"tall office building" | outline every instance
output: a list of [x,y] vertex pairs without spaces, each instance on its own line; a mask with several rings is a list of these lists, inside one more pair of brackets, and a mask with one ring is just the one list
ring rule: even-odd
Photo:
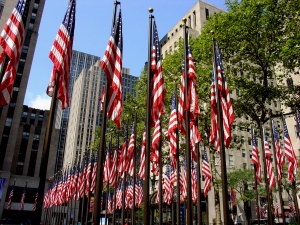
[[[83,69],[87,70],[99,60],[100,60],[100,57],[81,52],[79,51],[73,50],[72,55],[70,73],[69,94],[70,101],[71,103],[72,96],[72,92],[74,83]],[[68,124],[69,117],[70,111],[70,107],[66,108],[68,109],[63,110],[63,112],[61,122],[61,128],[59,137],[58,148],[57,156],[56,161],[56,171],[60,170],[62,166],[64,153],[66,139]]]
[[[106,81],[106,77],[98,60],[94,65],[89,68],[89,70],[83,69],[82,71],[74,83],[69,119],[69,123],[67,131],[66,142],[64,157],[64,164],[65,166],[74,161],[75,157],[80,153],[88,152],[90,145],[95,139],[95,129],[100,126],[102,122],[102,115],[100,111],[100,104],[99,99]],[[130,70],[126,68],[123,68],[122,73],[123,86],[122,84],[123,101],[125,99],[127,94],[135,95],[135,91],[134,88],[138,77],[130,75]]]
[[[39,182],[39,173],[47,123],[49,111],[47,111],[31,108],[23,105],[33,57],[37,41],[39,28],[44,7],[45,0],[33,0],[27,1],[28,9],[23,12],[27,19],[25,24],[24,41],[21,51],[21,55],[14,84],[12,98],[10,104],[0,108],[0,179],[5,181],[0,193],[0,219],[8,216],[13,217],[11,222],[24,223],[29,218],[34,216],[32,209],[34,198]],[[2,31],[18,0],[0,0],[0,30]],[[15,192],[12,202],[10,211],[6,210],[9,192],[15,181],[14,193]],[[26,184],[27,181],[27,194],[25,200],[24,211],[19,211],[20,205],[20,198]],[[52,175],[54,170],[54,164],[47,167],[52,171],[48,173]],[[51,149],[56,151],[57,147],[51,144]],[[57,114],[61,113],[58,106]],[[55,133],[53,136],[55,140]]]

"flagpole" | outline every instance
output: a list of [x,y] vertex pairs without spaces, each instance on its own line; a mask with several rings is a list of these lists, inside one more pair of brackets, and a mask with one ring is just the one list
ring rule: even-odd
[[[98,225],[100,221],[100,211],[101,197],[98,196],[102,196],[103,180],[103,165],[104,157],[103,157],[105,145],[105,137],[107,118],[107,108],[108,104],[107,97],[109,92],[109,88],[107,86],[107,81],[106,83],[105,93],[104,100],[104,105],[102,114],[102,118],[101,135],[98,154],[97,160],[97,164],[96,181],[96,185],[94,197],[93,224]],[[112,23],[112,30],[113,28],[115,23],[116,11],[117,7],[120,2],[116,1],[114,3],[114,7]]]
[[137,115],[137,111],[136,113],[137,107],[135,107],[135,111],[134,124],[134,141],[133,158],[134,163],[133,180],[133,201],[132,218],[132,225],[135,225],[135,199],[136,195],[135,192],[136,186],[135,188],[136,184],[136,165],[137,167],[136,162],[136,129]]
[[[177,184],[176,195],[176,219],[177,223],[175,224],[179,225],[180,223],[180,171],[179,154],[179,130],[177,127],[176,132],[176,148],[177,146],[176,153],[176,180]],[[176,111],[177,125],[178,123],[178,104],[177,87],[177,83],[175,83],[175,97]]]
[[[282,212],[283,224],[283,225],[287,224],[285,223],[284,214],[284,206],[283,202],[282,193],[281,180],[278,179],[278,175],[279,173],[277,165],[278,166],[277,158],[276,149],[274,138],[274,133],[272,121],[271,116],[271,111],[269,111],[270,123],[271,131],[272,141],[273,149],[273,153],[275,160],[275,168],[276,174],[275,178],[277,183],[278,189],[279,198],[281,211]],[[279,214],[278,212],[278,216],[279,218]]]
[[[297,221],[299,225],[300,223],[300,215],[298,203],[297,196],[296,182],[296,178],[294,174],[294,182],[292,182],[292,187],[293,187],[292,191],[293,195],[294,203],[296,211]],[[298,111],[296,107],[295,112],[295,119],[298,133],[300,130],[298,120]]]
[[[159,146],[159,160],[158,158],[159,164],[159,182],[158,187],[159,191],[159,225],[162,225],[163,223],[163,211],[162,207],[163,201],[162,182],[162,169],[163,169],[161,157],[162,158],[161,146],[162,142],[161,138],[160,137]],[[161,127],[161,119],[159,119],[160,127],[160,133],[162,132]]]
[[[199,147],[199,143],[198,142],[196,146],[197,156],[197,178],[198,194],[197,210],[198,218],[198,224],[202,224],[202,208],[201,210],[202,198],[201,196],[202,192],[201,186],[200,165],[200,156],[201,156]],[[197,118],[196,122],[197,128],[198,126],[198,120]]]
[[53,93],[49,115],[46,133],[41,162],[42,162],[40,166],[39,181],[39,185],[38,196],[40,196],[38,199],[37,203],[36,214],[37,215],[34,224],[40,224],[42,215],[42,210],[45,187],[47,171],[48,162],[50,149],[51,140],[53,127],[54,125],[54,119],[56,110],[57,100],[57,96],[59,75],[56,71],[55,87],[54,85]]
[[[123,173],[124,176],[123,179],[122,201],[122,214],[121,218],[122,224],[125,224],[125,199],[127,184],[127,177],[126,166],[127,162],[125,161],[128,159],[124,158],[122,164],[124,165],[125,162],[125,170],[122,165],[122,169],[124,170]],[[125,151],[125,156],[127,156],[127,152],[128,144],[127,139],[128,141],[128,120],[125,128],[126,136],[124,142],[125,140],[125,146],[126,144]],[[128,115],[127,116],[128,118]]]
[[[221,167],[222,190],[222,197],[223,205],[222,203],[224,222],[226,224],[230,224],[229,211],[228,184],[227,177],[226,160],[226,156],[225,152],[223,123],[222,122],[223,118],[219,90],[216,84],[217,111],[217,118],[218,130],[220,141],[220,147]],[[215,81],[216,83],[218,81],[217,70],[216,72],[217,64],[216,60],[215,43],[214,33],[213,31],[211,32],[212,36],[213,58],[214,69]]]
[[[256,172],[258,169],[256,166],[255,162],[253,165],[254,167],[254,173],[255,189],[256,202],[257,210],[257,215],[258,225],[260,225],[260,218],[259,203],[258,188],[258,184],[256,174]],[[253,138],[254,136],[254,130],[252,126],[251,125],[252,139],[255,139]],[[258,158],[259,161],[259,155],[257,156]]]
[[271,205],[272,205],[270,193],[269,186],[268,178],[267,173],[266,159],[265,155],[264,142],[264,134],[263,123],[261,120],[259,124],[261,139],[261,143],[262,155],[264,166],[264,179],[266,192],[268,204],[267,203],[268,211],[268,217],[269,221],[268,221],[270,225],[272,225],[274,224],[273,219],[272,209]]
[[[116,176],[116,187],[114,189],[114,204],[113,219],[113,225],[117,224],[116,223],[116,196],[118,185],[118,174],[117,165],[116,168],[116,172],[115,170]],[[120,161],[119,160],[119,135],[117,132],[117,137],[116,150],[114,151],[117,151],[117,155],[116,162]]]
[[150,201],[149,197],[150,197],[149,193],[150,171],[150,155],[151,125],[151,104],[150,100],[151,96],[151,79],[152,81],[151,72],[151,65],[152,45],[151,47],[152,39],[152,21],[154,17],[152,14],[154,10],[151,8],[149,8],[149,26],[148,47],[148,67],[147,88],[147,107],[146,113],[147,111],[146,118],[146,139],[145,160],[145,174],[144,195],[144,225],[150,225]]
[[[187,225],[192,225],[192,215],[193,215],[192,210],[192,206],[191,185],[191,162],[190,141],[190,117],[189,113],[191,113],[187,110],[185,110],[186,136],[186,144],[185,149],[186,161],[187,187],[187,203],[186,205],[187,213],[186,217]],[[187,43],[188,39],[187,34],[187,28],[186,24],[187,20],[185,17],[182,21],[184,23],[183,27],[184,35],[184,62],[185,68],[184,67],[185,74],[184,75],[185,82],[184,99],[187,99],[188,93],[188,83],[187,54]]]

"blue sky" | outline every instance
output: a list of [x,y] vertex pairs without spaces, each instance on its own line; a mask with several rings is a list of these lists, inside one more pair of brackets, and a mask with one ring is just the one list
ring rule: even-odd
[[[161,38],[174,26],[198,0],[125,0],[121,2],[123,26],[123,67],[130,68],[131,74],[135,76],[139,76],[148,55],[148,44],[149,14],[148,10],[151,6],[154,10],[153,14],[155,18],[157,26],[159,38]],[[24,104],[34,108],[45,109],[50,109],[51,98],[45,94],[53,65],[48,56],[52,45],[67,8],[67,0],[50,0],[45,3],[43,16],[40,26],[38,39],[26,93]],[[110,34],[114,1],[85,0],[77,0],[76,22],[74,38],[73,49],[76,50],[102,57],[104,53]],[[222,9],[226,9],[225,0],[207,0],[205,1]]]

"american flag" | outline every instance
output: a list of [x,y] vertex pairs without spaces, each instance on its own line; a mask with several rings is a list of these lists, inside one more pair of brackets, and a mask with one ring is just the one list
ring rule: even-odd
[[185,80],[185,68],[184,59],[182,62],[182,70],[180,86],[179,100],[178,105],[178,119],[180,127],[180,130],[183,135],[186,134],[185,116],[185,97],[184,99],[185,91],[185,85],[186,87]]
[[11,190],[9,194],[8,201],[6,209],[8,210],[12,209],[11,208],[12,199],[14,194],[14,189],[15,183],[11,188]]
[[109,182],[111,186],[116,187],[117,187],[118,183],[117,185],[117,165],[118,151],[119,150],[115,149],[112,163],[111,170],[109,178]]
[[108,199],[107,212],[108,214],[112,214],[113,212],[113,205],[112,202],[113,204],[112,200],[111,195],[109,190],[108,192]]
[[127,171],[127,154],[126,156],[127,150],[127,124],[125,130],[124,134],[124,138],[122,139],[124,139],[121,150],[121,154],[119,160],[118,170],[119,176],[123,177],[124,176],[124,172]]
[[200,112],[198,101],[198,97],[196,89],[196,81],[197,81],[195,68],[194,63],[194,59],[193,59],[190,47],[190,45],[188,45],[188,63],[187,61],[188,67],[188,93],[186,105],[186,109],[190,112],[190,118],[191,120],[195,120],[198,116]]
[[160,182],[160,178],[159,176],[158,182],[157,193],[156,194],[155,203],[159,203],[160,202],[159,198],[160,200],[160,193],[161,195],[160,190],[160,186],[162,182]]
[[294,208],[294,203],[291,197],[289,195],[288,200],[288,204],[290,209],[292,213],[296,213],[295,206]]
[[139,208],[140,208],[143,202],[143,189],[142,180],[140,180],[137,185],[136,188],[136,207]]
[[170,178],[170,174],[171,170],[170,171],[170,166],[167,165],[166,172],[163,184],[163,189],[165,190],[164,195],[164,202],[166,202],[169,206],[172,203],[174,190],[173,185],[171,182]]
[[35,211],[36,209],[38,197],[38,192],[37,190],[35,197],[33,206],[32,211]]
[[110,151],[110,147],[108,147],[106,154],[106,159],[104,163],[103,176],[103,183],[108,182],[109,182],[109,178],[111,165],[111,158]]
[[235,117],[228,89],[224,72],[223,65],[218,45],[217,42],[215,47],[216,53],[216,63],[217,61],[216,69],[217,67],[218,86],[220,101],[222,109],[222,119],[224,135],[224,143],[226,148],[228,148],[230,144],[231,140],[231,127]]
[[129,175],[132,176],[133,176],[134,170],[134,162],[133,164],[134,159],[135,143],[135,124],[133,123],[132,127],[132,131],[128,146],[127,153],[127,157],[129,158],[127,158],[129,166],[128,171]]
[[275,209],[274,214],[275,217],[279,217],[279,203],[276,201],[274,205],[275,205]]
[[130,181],[127,186],[126,190],[125,203],[125,208],[127,208],[132,209],[133,205],[133,186],[131,181]]
[[211,120],[210,135],[209,140],[212,145],[214,145],[218,153],[219,151],[220,153],[220,143],[218,127],[217,122],[217,111],[216,92],[216,85],[214,71],[214,67],[213,70],[212,74],[211,93]]
[[285,119],[283,117],[284,135],[284,144],[285,156],[287,157],[288,161],[288,179],[289,181],[293,182],[295,181],[295,177],[294,177],[298,168],[298,161],[293,148],[288,131]]
[[270,191],[271,189],[272,191],[275,185],[275,177],[273,172],[272,163],[272,157],[268,142],[265,133],[264,134],[264,146],[266,162],[267,170],[267,176],[269,184]]
[[180,174],[180,202],[182,203],[187,196],[187,182],[186,165],[186,159],[184,156],[184,163],[183,161],[184,167]]
[[100,64],[104,71],[106,75],[108,83],[107,85],[109,88],[107,99],[108,104],[107,105],[107,117],[112,119],[120,130],[121,124],[120,120],[122,109],[122,51],[123,47],[122,26],[122,21],[121,10],[120,8],[116,22],[114,25],[113,30],[111,35],[105,52]]
[[261,218],[265,218],[266,215],[264,207],[264,204],[261,198],[260,201],[260,208]]
[[22,211],[24,208],[24,203],[26,195],[27,182],[26,184],[23,191],[20,202],[20,209],[18,210]]
[[172,102],[170,118],[168,128],[168,133],[167,137],[170,143],[170,156],[171,164],[173,168],[176,168],[177,142],[177,137],[178,123],[177,118],[176,101],[176,97],[175,92],[176,94],[175,90],[172,98]]
[[195,120],[191,120],[190,123],[190,143],[192,154],[192,158],[196,163],[197,161],[197,152],[196,145],[201,141],[201,137],[199,132],[198,127]]
[[170,181],[173,186],[174,186],[177,181],[177,173],[175,169],[175,167],[174,169],[171,165],[170,169],[171,173],[170,171]]
[[160,167],[159,163],[160,151],[161,131],[160,120],[157,120],[155,124],[155,127],[152,140],[152,151],[150,157],[150,159],[152,163],[152,167],[151,172],[154,173],[155,176],[158,176],[159,169]]
[[255,166],[256,172],[255,170],[257,184],[261,183],[262,182],[261,171],[259,156],[257,142],[255,132],[253,128],[252,130],[252,157],[251,159]]
[[153,25],[153,38],[152,49],[151,64],[152,86],[152,122],[154,127],[154,123],[158,120],[159,120],[160,116],[165,113],[164,104],[164,99],[166,91],[162,70],[162,66],[160,49],[159,42],[158,33],[156,25],[156,23],[154,20]]
[[120,182],[119,186],[116,193],[116,208],[118,209],[122,209],[122,195],[123,195],[122,191],[123,187],[122,189],[123,185],[123,179],[122,182]]
[[97,167],[97,154],[96,152],[93,163],[93,167],[91,179],[91,185],[90,190],[92,193],[93,195],[95,192],[95,185],[96,181]]
[[0,106],[3,106],[9,104],[12,95],[14,82],[16,77],[16,72],[17,68],[20,58],[24,37],[24,26],[23,16],[26,5],[26,0],[19,0],[17,3],[3,29],[0,36],[0,44],[3,50],[0,56],[0,64],[4,64],[3,63],[5,56],[7,57],[8,63],[5,69],[4,75],[1,81],[0,88]]
[[[70,0],[65,16],[61,25],[59,29],[56,37],[49,54],[49,57],[54,64],[49,84],[46,91],[49,96],[53,96],[53,90],[55,85],[57,85],[58,91],[58,95],[54,97],[56,97],[61,101],[63,110],[69,106],[69,96],[68,89],[69,91],[70,69],[70,64],[72,53],[73,42],[75,26],[76,2],[76,0]],[[58,84],[55,84],[57,73],[59,76]]]
[[206,197],[211,187],[211,182],[212,178],[210,166],[208,160],[206,149],[204,149],[204,154],[202,166],[202,174],[203,174],[205,178],[204,187],[204,196]]
[[145,159],[146,143],[146,130],[144,127],[143,137],[141,151],[140,165],[139,174],[138,172],[139,177],[143,180],[145,179]]
[[277,169],[277,173],[278,181],[280,181],[282,179],[283,173],[284,159],[281,147],[279,140],[277,131],[276,126],[274,122],[274,120],[272,120],[272,125],[275,148],[276,156]]
[[88,198],[90,193],[91,179],[92,167],[91,156],[89,158],[87,167],[86,172],[86,178],[85,193],[85,194]]
[[194,163],[192,160],[191,165],[192,163],[191,168],[191,178],[192,194],[192,201],[195,203],[197,203],[198,199],[198,193],[197,178],[197,174],[196,169],[194,165]]

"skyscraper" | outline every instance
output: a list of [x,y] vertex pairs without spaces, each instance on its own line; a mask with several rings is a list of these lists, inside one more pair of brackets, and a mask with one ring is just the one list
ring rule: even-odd
[[[87,70],[99,60],[100,60],[100,57],[81,52],[79,51],[73,50],[72,53],[71,66],[70,71],[70,75],[69,92],[70,102],[71,102],[74,83],[83,69]],[[70,112],[70,108],[66,108],[63,112],[61,122],[61,126],[58,145],[58,149],[56,161],[56,166],[55,170],[58,171],[62,166],[64,153],[66,138],[68,125],[68,121]]]
[[[100,104],[99,99],[106,81],[106,77],[100,65],[99,61],[98,61],[88,69],[90,70],[83,69],[82,71],[74,83],[69,118],[69,123],[67,131],[65,148],[64,159],[64,164],[65,166],[74,160],[76,155],[80,153],[88,152],[90,145],[95,139],[95,129],[100,126],[102,121],[102,115],[100,111]],[[122,72],[123,86],[123,101],[127,94],[135,95],[134,88],[138,77],[130,75],[130,70],[124,67]]]

